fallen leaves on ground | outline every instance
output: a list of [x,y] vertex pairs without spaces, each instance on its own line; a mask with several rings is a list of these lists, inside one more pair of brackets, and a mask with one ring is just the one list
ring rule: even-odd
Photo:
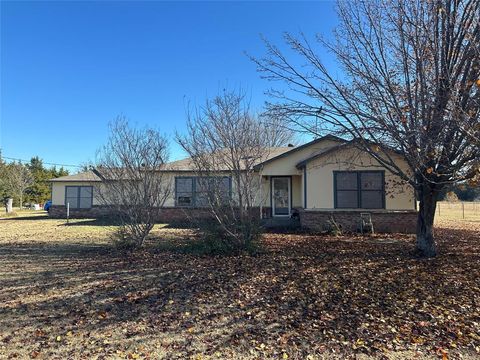
[[[264,242],[265,252],[257,256],[218,257],[196,256],[172,250],[158,250],[153,241],[139,253],[126,255],[113,250],[105,241],[103,233],[84,225],[74,231],[60,226],[51,219],[0,221],[0,357],[13,358],[61,359],[68,358],[126,359],[187,358],[195,359],[242,358],[308,359],[333,358],[417,358],[450,359],[459,357],[475,359],[480,355],[480,223],[440,223],[436,230],[440,256],[429,260],[417,259],[413,253],[414,241],[413,236],[394,234],[365,237],[353,235],[339,237],[299,234],[265,234]],[[159,229],[155,236],[184,239],[190,233],[185,230]],[[20,227],[36,228],[38,232],[22,233]],[[14,225],[16,235],[8,235]]]

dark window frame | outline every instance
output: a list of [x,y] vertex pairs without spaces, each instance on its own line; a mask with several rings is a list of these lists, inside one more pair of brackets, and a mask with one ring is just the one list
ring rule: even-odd
[[[334,201],[334,208],[337,209],[385,209],[386,207],[385,177],[385,170],[355,170],[353,171],[333,171]],[[343,173],[355,173],[357,177],[357,190],[337,190],[337,175]],[[365,173],[370,173],[381,174],[381,178],[382,186],[381,190],[362,189],[361,184],[361,174]],[[357,207],[338,207],[337,194],[338,191],[348,191],[357,192]],[[377,192],[382,191],[382,207],[363,207],[362,200],[362,192]]]
[[[176,207],[181,207],[185,208],[192,207],[208,207],[208,205],[197,205],[197,193],[201,193],[197,191],[197,179],[220,178],[227,178],[229,187],[228,191],[229,201],[232,197],[232,177],[230,176],[175,176],[175,200],[174,202]],[[179,179],[192,179],[192,189],[191,193],[192,200],[191,204],[187,205],[183,205],[178,203],[178,198],[177,183]],[[202,191],[203,194],[207,191]]]
[[[69,187],[70,188],[76,188],[76,197],[75,195],[76,202],[76,206],[72,206],[71,202],[68,208],[73,209],[90,209],[93,207],[93,203],[94,191],[93,186],[75,185],[68,185],[66,186],[65,187],[65,194],[64,203],[66,207],[68,202],[67,200],[68,198],[72,198],[71,196],[67,196]],[[88,207],[80,207],[80,199],[87,199],[87,197],[82,197],[81,194],[81,188],[90,188],[90,203]]]
[[[175,177],[175,198],[174,200],[175,206],[180,207],[193,207],[194,205],[194,197],[195,181],[194,177],[190,176],[182,176],[178,177]],[[191,204],[179,204],[178,201],[178,197],[177,184],[179,179],[190,179],[192,183],[191,192]]]

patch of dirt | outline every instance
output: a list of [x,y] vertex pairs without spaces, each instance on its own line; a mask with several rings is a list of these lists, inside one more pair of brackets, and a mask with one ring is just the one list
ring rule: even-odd
[[143,251],[133,254],[119,253],[109,245],[108,234],[113,229],[106,224],[84,220],[65,227],[63,220],[27,219],[0,219],[0,358],[27,358],[50,359],[83,358],[111,359],[116,358],[192,358],[196,359],[215,358],[337,359],[469,358],[480,357],[480,223],[441,222],[435,229],[440,251],[436,259],[418,260],[414,255],[414,238],[406,234],[337,237],[294,234],[266,234],[263,242],[266,251],[257,256],[213,257],[191,255],[172,250],[159,250],[155,243],[163,240],[185,242],[192,234],[187,230],[156,228],[152,239]]

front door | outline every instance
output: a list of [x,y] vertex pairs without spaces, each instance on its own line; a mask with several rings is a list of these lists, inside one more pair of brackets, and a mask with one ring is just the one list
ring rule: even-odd
[[273,216],[290,216],[291,208],[291,198],[290,194],[291,188],[291,177],[272,177],[272,206]]

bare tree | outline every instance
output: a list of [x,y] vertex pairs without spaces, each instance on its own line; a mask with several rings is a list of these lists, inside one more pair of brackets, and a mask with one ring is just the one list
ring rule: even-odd
[[266,146],[274,147],[278,147],[292,145],[295,141],[295,132],[287,118],[273,114],[269,112],[265,112],[260,115],[260,120],[265,136]]
[[4,166],[5,174],[5,178],[4,182],[8,190],[13,196],[18,196],[20,209],[24,208],[23,207],[23,198],[26,190],[34,183],[34,179],[32,173],[27,167],[20,163],[11,163]]
[[[193,114],[189,114],[187,126],[188,134],[184,136],[177,134],[177,141],[191,158],[196,175],[197,187],[201,189],[202,196],[197,206],[206,206],[214,220],[217,241],[221,241],[223,246],[230,250],[249,250],[261,234],[259,221],[258,204],[262,201],[261,178],[255,167],[269,156],[273,139],[265,129],[265,123],[252,115],[245,94],[241,91],[223,91],[225,92],[211,100],[207,100],[205,106],[200,108]],[[275,134],[276,146],[282,138],[282,134]],[[277,127],[278,132],[282,132],[283,128]],[[231,190],[227,182],[231,180]]]
[[107,143],[98,153],[95,170],[102,178],[102,183],[96,190],[96,196],[101,203],[114,211],[121,223],[119,233],[122,245],[130,247],[138,247],[142,245],[145,239],[152,229],[155,223],[159,219],[162,208],[171,191],[171,183],[160,170],[168,160],[169,151],[167,139],[156,130],[148,128],[138,129],[131,127],[125,118],[119,116],[110,126],[110,135]]
[[[322,62],[322,53],[302,34],[298,38],[286,33],[285,40],[293,54],[288,56],[273,45],[266,42],[268,54],[264,59],[253,59],[266,79],[284,81],[292,92],[271,91],[274,100],[268,105],[271,113],[286,117],[301,130],[316,134],[335,133],[359,139],[357,143],[383,166],[409,183],[416,189],[420,202],[417,227],[417,249],[426,257],[437,255],[433,232],[433,223],[438,194],[444,186],[466,180],[477,181],[480,175],[480,134],[479,113],[480,91],[480,2],[476,0],[444,0],[428,1],[406,0],[339,0],[337,6],[340,24],[335,33],[335,40],[330,42],[317,37],[322,50],[329,50],[336,58],[341,72],[339,77]],[[410,171],[400,169],[390,155],[389,148],[400,152],[409,164]]]

